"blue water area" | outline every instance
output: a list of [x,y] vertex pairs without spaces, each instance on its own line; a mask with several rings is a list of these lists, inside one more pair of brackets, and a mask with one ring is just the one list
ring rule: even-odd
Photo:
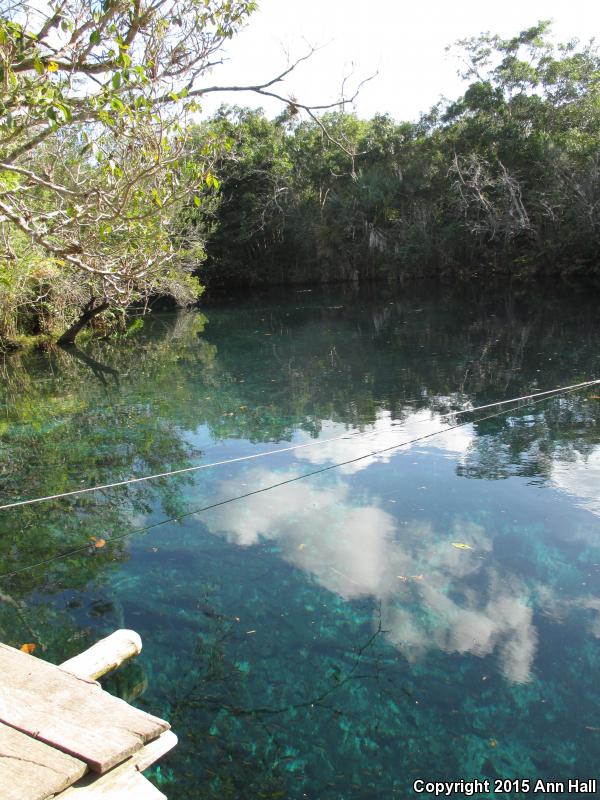
[[495,779],[561,780],[598,778],[600,742],[600,386],[478,411],[480,405],[600,377],[600,334],[593,292],[561,286],[415,286],[392,289],[384,286],[281,290],[215,300],[200,311],[151,314],[134,336],[81,344],[78,349],[6,356],[1,364],[0,427],[0,496],[5,503],[220,461],[220,466],[0,511],[0,639],[13,645],[36,644],[36,654],[57,664],[118,627],[134,628],[145,642],[141,657],[105,680],[108,690],[171,721],[179,746],[147,773],[171,800],[187,798],[307,798],[323,800],[412,797],[414,781],[490,780],[486,796],[523,797],[516,789],[493,793]]

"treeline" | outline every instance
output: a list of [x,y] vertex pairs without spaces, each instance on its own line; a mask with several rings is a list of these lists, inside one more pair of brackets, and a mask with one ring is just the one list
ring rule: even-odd
[[208,286],[346,280],[498,271],[595,274],[600,272],[600,59],[594,43],[553,46],[548,39],[549,24],[544,22],[507,41],[489,34],[459,43],[468,86],[463,96],[453,102],[441,102],[416,123],[399,123],[384,114],[365,121],[342,111],[303,121],[292,103],[276,120],[269,120],[261,111],[227,106],[196,130],[197,138],[215,137],[230,143],[215,169],[221,183],[220,204],[207,215],[202,208],[189,210],[187,227],[210,229],[207,245],[208,260],[199,274]]
[[63,13],[60,32],[65,41],[77,31],[77,48],[68,45],[69,58],[55,59],[54,28],[35,33],[35,22],[0,16],[1,74],[0,115],[0,349],[27,341],[71,343],[85,326],[100,334],[128,328],[127,309],[146,309],[159,297],[183,306],[196,303],[203,287],[324,282],[501,272],[597,275],[600,271],[600,54],[594,43],[554,45],[545,21],[507,40],[488,34],[458,43],[466,89],[458,100],[441,102],[416,122],[398,122],[383,114],[366,121],[342,110],[320,115],[291,101],[274,121],[257,110],[226,106],[204,123],[187,126],[186,115],[197,114],[202,87],[190,92],[186,79],[208,71],[203,37],[197,39],[179,68],[180,45],[192,31],[204,31],[216,53],[256,5],[248,0],[209,0],[212,15],[191,0],[170,0],[170,10],[146,19],[133,0],[124,0],[116,23],[120,40],[153,41],[166,25],[177,39],[165,38],[159,69],[143,62],[144,46],[121,49],[102,65],[103,82],[83,80],[90,93],[82,95],[71,76],[99,75],[96,59],[112,36],[89,7],[86,26]]

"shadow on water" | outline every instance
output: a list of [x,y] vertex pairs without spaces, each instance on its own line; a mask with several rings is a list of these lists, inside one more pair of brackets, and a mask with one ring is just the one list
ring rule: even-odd
[[[414,286],[392,290],[382,285],[285,290],[218,300],[201,312],[153,314],[132,338],[89,343],[83,348],[7,356],[0,366],[0,501],[42,496],[328,438],[334,441],[253,461],[0,511],[0,639],[14,645],[36,643],[36,654],[58,663],[116,627],[133,627],[143,636],[144,650],[140,659],[107,680],[112,691],[170,719],[181,744],[150,774],[171,798],[405,798],[415,780],[522,776],[558,779],[593,774],[600,716],[595,680],[600,664],[599,392],[593,389],[514,409],[492,419],[465,415],[462,427],[449,430],[446,411],[600,377],[600,334],[594,297],[565,287]],[[127,538],[129,531],[365,454],[360,461]],[[437,431],[437,436],[378,456],[372,452]]]

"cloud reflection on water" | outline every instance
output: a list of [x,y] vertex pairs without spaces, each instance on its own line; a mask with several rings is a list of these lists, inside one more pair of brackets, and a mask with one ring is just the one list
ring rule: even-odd
[[[357,497],[348,483],[340,479],[326,484],[294,483],[251,498],[243,504],[231,504],[202,516],[210,531],[244,547],[255,544],[262,538],[277,542],[284,560],[314,577],[322,587],[348,600],[369,596],[381,606],[382,624],[391,643],[412,662],[434,647],[449,653],[469,653],[482,656],[497,652],[503,673],[510,681],[523,682],[529,679],[537,642],[526,588],[518,581],[500,580],[496,570],[485,563],[492,544],[482,527],[458,520],[450,531],[437,531],[429,524],[408,520],[400,526],[394,517],[380,507],[378,499]],[[256,467],[245,474],[247,485],[262,486],[296,475]],[[231,496],[235,482],[224,481],[218,485],[217,496]],[[459,550],[451,545],[458,538],[469,541],[473,550]]]
[[[423,437],[430,436],[422,444],[453,456],[465,454],[469,449],[475,438],[472,425],[468,423],[458,428],[450,429],[448,419],[426,409],[413,413],[404,421],[394,421],[389,412],[381,412],[365,434],[325,443],[297,451],[296,457],[315,465],[344,462],[368,454],[370,450],[382,450]],[[374,463],[387,463],[402,447],[376,456],[369,456],[353,463],[340,466],[340,473],[352,474],[365,469]],[[321,438],[326,439],[342,436],[346,429],[342,424],[325,421],[322,427]],[[406,449],[417,445],[409,444]]]
[[[365,435],[346,438],[296,451],[296,460],[318,467],[368,456],[338,469],[326,478],[296,482],[202,516],[210,530],[241,546],[251,546],[263,539],[276,542],[285,561],[312,576],[323,587],[347,600],[370,596],[381,607],[382,623],[389,640],[412,663],[432,649],[484,657],[495,653],[505,678],[516,683],[530,681],[537,643],[537,632],[533,622],[534,603],[547,614],[563,605],[551,586],[529,587],[494,558],[492,539],[483,527],[458,516],[443,531],[433,522],[407,518],[400,503],[394,507],[395,516],[383,508],[383,499],[366,490],[357,491],[351,477],[376,463],[387,463],[402,449],[395,449],[381,455],[369,455],[369,450],[380,450],[440,431],[437,435],[406,447],[433,449],[461,464],[478,441],[471,423],[448,431],[448,419],[428,410],[419,410],[400,423],[384,412]],[[574,496],[595,513],[600,512],[597,484],[600,461],[600,449],[583,462],[554,463],[552,481],[555,487]],[[265,467],[251,467],[244,472],[244,484],[253,487],[268,486],[302,474],[305,469],[276,470]],[[219,499],[236,495],[239,485],[238,478],[219,482],[215,490]],[[344,435],[344,426],[326,420],[320,433],[323,439]],[[600,601],[591,597],[569,600],[569,606],[598,611]],[[469,542],[470,550],[453,548],[452,541]],[[599,636],[595,621],[591,633]]]
[[600,516],[600,447],[596,447],[586,456],[577,453],[568,460],[554,460],[552,465],[551,478],[553,485],[557,488],[571,495],[579,506]]

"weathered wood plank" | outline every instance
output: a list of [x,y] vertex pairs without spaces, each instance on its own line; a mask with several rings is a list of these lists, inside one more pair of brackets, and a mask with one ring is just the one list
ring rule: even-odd
[[135,631],[122,629],[116,631],[109,636],[97,642],[92,646],[80,654],[61,664],[60,668],[84,678],[96,679],[115,669],[125,661],[139,654],[142,648],[142,642],[140,636]]
[[166,796],[155,787],[138,771],[130,767],[126,771],[118,767],[101,776],[91,783],[72,786],[54,800],[124,800],[128,798],[135,800],[167,800]]
[[127,760],[101,776],[89,774],[61,794],[56,800],[94,800],[102,798],[114,799],[124,797],[134,781],[135,794],[129,795],[136,800],[157,800],[164,796],[150,784],[141,782],[132,776],[138,775],[177,744],[177,736],[171,731],[167,731],[157,739],[147,745]]
[[5,723],[86,762],[93,771],[103,773],[122,761],[170,727],[167,722],[130,706],[102,690],[98,683],[75,676],[41,660],[0,643],[0,721]]
[[170,730],[165,732],[157,739],[146,745],[139,751],[131,757],[136,768],[140,771],[144,771],[156,761],[176,746],[178,740],[176,734]]
[[23,733],[0,723],[0,795],[3,800],[44,800],[68,787],[84,775],[87,770],[86,764]]

